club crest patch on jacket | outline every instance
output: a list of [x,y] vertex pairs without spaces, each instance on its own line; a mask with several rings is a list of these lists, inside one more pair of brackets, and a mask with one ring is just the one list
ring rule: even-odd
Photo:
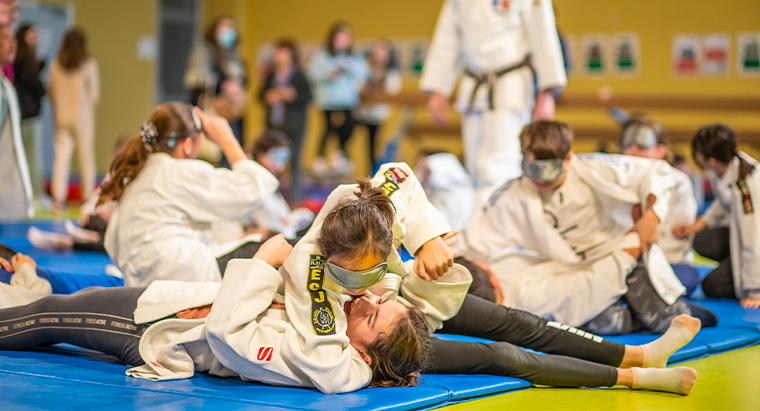
[[386,196],[390,197],[397,191],[400,189],[399,184],[403,183],[407,179],[408,175],[405,171],[396,167],[391,167],[383,173],[385,180],[380,186],[383,190]]
[[745,181],[743,179],[737,181],[737,186],[741,193],[742,197],[742,202],[744,214],[752,214],[754,211],[754,209],[752,201],[749,190]]
[[333,309],[323,288],[324,278],[324,266],[326,261],[323,256],[316,254],[310,254],[309,263],[309,268],[307,280],[307,287],[311,301],[311,322],[316,335],[332,335],[336,334],[335,317]]

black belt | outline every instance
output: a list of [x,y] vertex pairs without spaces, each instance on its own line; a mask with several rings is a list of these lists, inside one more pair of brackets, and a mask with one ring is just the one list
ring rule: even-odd
[[489,110],[494,110],[494,90],[495,80],[504,75],[528,65],[530,60],[530,54],[528,54],[519,62],[510,66],[491,72],[479,74],[474,73],[468,69],[465,69],[465,75],[474,79],[476,81],[472,91],[466,111],[468,113],[473,111],[473,107],[476,94],[481,85],[488,84],[488,94]]

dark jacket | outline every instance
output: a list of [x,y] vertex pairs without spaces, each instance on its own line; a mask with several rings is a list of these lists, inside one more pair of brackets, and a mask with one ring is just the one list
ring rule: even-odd
[[[266,122],[267,127],[283,129],[288,134],[299,129],[302,134],[305,123],[306,111],[309,103],[312,99],[312,96],[309,84],[305,76],[300,70],[296,70],[291,77],[288,82],[296,90],[296,96],[293,101],[285,104],[285,112],[283,126],[275,127],[270,123],[271,115],[271,107],[265,102],[264,97],[265,93],[274,87],[274,73],[270,73],[266,78],[264,83],[259,93],[259,100],[267,107]],[[290,138],[295,138],[292,134]]]
[[37,62],[33,55],[18,55],[14,63],[14,80],[15,86],[18,96],[21,118],[24,119],[34,117],[40,114],[42,97],[46,94],[45,88],[40,78],[40,73],[44,67],[44,62]]

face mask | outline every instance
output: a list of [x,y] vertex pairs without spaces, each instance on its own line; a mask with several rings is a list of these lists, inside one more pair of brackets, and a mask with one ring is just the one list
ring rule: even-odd
[[285,167],[290,159],[291,155],[291,152],[289,148],[282,146],[274,147],[266,151],[266,155],[274,166],[281,167]]
[[235,29],[228,27],[221,29],[218,35],[217,40],[220,46],[224,48],[231,48],[235,43],[237,38]]
[[526,177],[534,181],[539,181],[543,182],[556,181],[561,177],[564,171],[563,168],[563,164],[564,160],[560,159],[536,160],[528,160],[523,157],[522,170]]
[[353,289],[360,289],[370,287],[381,281],[385,276],[387,272],[387,263],[383,262],[367,270],[361,271],[353,271],[344,269],[331,263],[327,262],[325,266],[327,275],[336,283],[344,288]]
[[623,133],[622,144],[623,150],[635,145],[642,149],[649,149],[658,146],[658,139],[654,130],[646,126],[638,124],[636,124],[626,128]]

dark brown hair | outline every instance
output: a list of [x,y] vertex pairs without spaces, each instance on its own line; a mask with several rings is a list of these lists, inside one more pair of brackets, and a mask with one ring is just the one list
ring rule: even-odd
[[352,34],[352,42],[349,46],[346,51],[348,54],[352,54],[353,44],[353,30],[350,24],[344,21],[336,21],[331,27],[328,33],[326,44],[326,48],[331,56],[336,56],[336,51],[334,45],[334,39],[339,32],[347,32]]
[[289,50],[291,54],[292,63],[296,70],[300,70],[300,59],[298,49],[295,42],[292,38],[285,37],[277,40],[274,45],[275,49],[284,48]]
[[16,61],[28,60],[36,64],[38,62],[35,50],[28,44],[25,37],[27,32],[36,27],[34,24],[26,22],[20,25],[16,32],[17,48]]
[[176,149],[176,145],[170,148],[170,142],[178,142],[196,135],[196,130],[191,111],[192,107],[187,104],[178,102],[168,102],[155,107],[149,120],[157,128],[159,137],[149,146],[143,142],[140,134],[133,135],[121,148],[114,158],[109,169],[110,175],[102,184],[100,197],[98,201],[98,206],[108,201],[119,201],[127,184],[139,174],[151,152],[158,152],[171,153]]
[[381,188],[373,187],[369,176],[357,180],[359,191],[355,192],[357,198],[344,198],[328,213],[321,227],[317,241],[323,256],[327,259],[335,255],[352,258],[365,255],[379,256],[384,260],[391,253],[393,240],[392,225],[395,212],[395,208],[390,199],[386,196]]
[[290,148],[291,144],[288,136],[283,131],[274,129],[267,129],[256,139],[250,156],[256,161],[258,156],[263,154],[274,147],[286,147]]
[[76,28],[66,33],[58,56],[59,63],[66,71],[72,71],[78,69],[88,56],[86,41],[86,37],[82,31]]
[[366,353],[371,359],[370,368],[372,372],[372,379],[368,387],[412,387],[417,385],[417,380],[424,367],[428,357],[430,342],[430,335],[424,315],[418,308],[407,307],[407,315],[403,316],[397,320],[392,332],[388,334],[380,334],[377,340],[366,347]]
[[[730,126],[720,123],[715,123],[704,126],[698,130],[693,139],[692,144],[692,154],[696,163],[700,164],[696,159],[696,154],[699,153],[706,159],[713,158],[722,163],[729,164],[738,153],[737,146],[737,140],[734,131]],[[739,180],[743,179],[754,170],[754,166],[750,164],[740,157]]]
[[573,138],[572,129],[566,123],[555,121],[541,120],[537,120],[525,126],[520,133],[521,148],[523,153],[532,153],[537,160],[552,159],[564,159],[570,151]]

